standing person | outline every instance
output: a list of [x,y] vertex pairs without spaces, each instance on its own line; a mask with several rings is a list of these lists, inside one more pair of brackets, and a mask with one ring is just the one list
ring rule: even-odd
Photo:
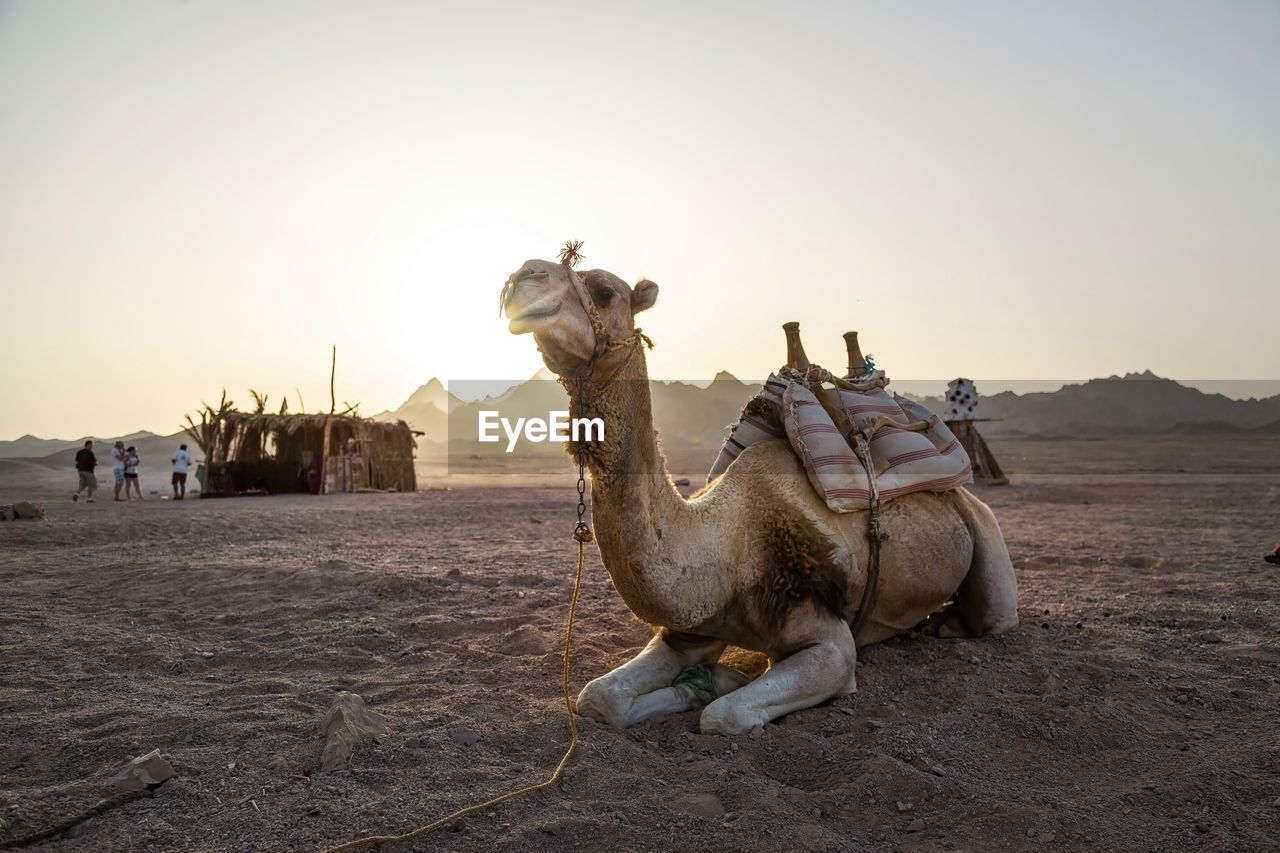
[[81,491],[87,491],[87,502],[94,502],[94,496],[97,486],[95,470],[96,466],[96,457],[92,450],[93,446],[93,440],[86,440],[83,448],[76,453],[75,463],[79,478],[79,484],[76,492],[73,496],[73,502],[78,501]]
[[126,451],[123,441],[117,439],[111,451],[110,455],[114,479],[114,501],[120,501],[124,500],[120,495],[125,482],[124,476]]
[[185,496],[185,486],[189,467],[193,460],[191,455],[187,450],[187,444],[181,444],[179,449],[172,458],[173,470],[171,481],[175,500],[182,500]]
[[137,495],[138,500],[144,500],[140,487],[138,476],[138,467],[141,461],[134,446],[130,446],[125,450],[124,465],[124,474],[126,498],[132,500],[129,496],[131,487]]

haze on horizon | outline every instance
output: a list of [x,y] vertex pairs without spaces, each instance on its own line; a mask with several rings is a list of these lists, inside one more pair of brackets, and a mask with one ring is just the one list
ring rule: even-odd
[[551,257],[567,238],[586,240],[587,265],[660,283],[659,304],[640,321],[657,343],[649,362],[656,378],[762,377],[782,359],[781,322],[798,319],[815,361],[843,364],[840,333],[853,327],[894,379],[967,376],[1038,380],[1150,370],[1180,379],[1280,379],[1280,6],[1266,2],[869,4],[653,3],[642,7],[578,3],[0,2],[0,438],[173,431],[184,414],[225,387],[242,403],[251,387],[327,409],[329,345],[339,346],[338,395],[370,413],[397,406],[425,379],[521,379],[541,366],[531,339],[510,337],[495,308],[501,282],[528,257]]

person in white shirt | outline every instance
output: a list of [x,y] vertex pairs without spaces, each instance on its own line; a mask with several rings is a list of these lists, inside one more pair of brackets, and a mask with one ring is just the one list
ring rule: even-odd
[[173,467],[172,484],[175,500],[182,500],[185,496],[185,487],[188,470],[193,460],[191,455],[187,450],[187,444],[182,444],[172,458]]
[[124,462],[125,498],[132,501],[131,490],[136,493],[138,501],[144,500],[141,490],[138,469],[140,465],[140,458],[134,446],[130,446],[125,450]]
[[114,501],[124,501],[120,494],[125,482],[124,478],[126,453],[123,441],[117,440],[110,452],[110,456],[114,479]]

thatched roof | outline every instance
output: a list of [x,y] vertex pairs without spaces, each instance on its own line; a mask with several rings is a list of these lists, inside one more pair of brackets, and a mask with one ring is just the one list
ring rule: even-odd
[[352,415],[247,413],[232,410],[222,413],[219,418],[227,427],[240,431],[267,432],[293,435],[301,431],[324,429],[326,422],[331,422],[336,426],[340,424],[352,429],[374,435],[391,435],[409,427],[404,421],[389,422],[377,421]]
[[[358,488],[412,490],[417,487],[414,466],[415,432],[403,421],[389,422],[367,419],[355,414],[356,405],[335,414],[287,414],[287,401],[276,414],[265,413],[266,395],[250,390],[257,407],[253,412],[237,411],[224,390],[218,406],[203,404],[198,421],[188,413],[185,430],[205,454],[204,463],[224,480],[246,479],[253,488],[270,488],[271,492],[315,489],[308,481],[308,470],[317,458],[325,459],[322,474],[326,482],[335,471],[343,475],[339,490]],[[233,494],[244,485],[222,483],[218,488]]]

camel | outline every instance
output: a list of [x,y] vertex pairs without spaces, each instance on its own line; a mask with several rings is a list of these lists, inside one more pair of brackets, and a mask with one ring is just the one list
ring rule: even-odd
[[[532,334],[547,367],[559,376],[569,392],[572,417],[603,417],[604,440],[575,446],[590,473],[592,519],[601,560],[628,609],[655,628],[654,638],[630,661],[586,684],[575,701],[577,713],[616,727],[632,726],[655,716],[699,708],[702,733],[741,734],[784,715],[856,691],[856,649],[928,624],[928,633],[944,638],[1002,634],[1018,626],[1016,579],[1000,527],[991,509],[965,489],[907,494],[883,505],[882,525],[890,537],[882,547],[878,590],[854,637],[850,627],[868,581],[867,512],[833,513],[816,493],[785,439],[751,445],[707,488],[686,499],[674,487],[655,436],[645,355],[633,317],[655,305],[659,286],[645,279],[632,286],[606,270],[578,271],[559,261],[529,260],[507,280],[500,300],[512,334]],[[771,663],[755,680],[717,662],[728,645],[764,653]]]

